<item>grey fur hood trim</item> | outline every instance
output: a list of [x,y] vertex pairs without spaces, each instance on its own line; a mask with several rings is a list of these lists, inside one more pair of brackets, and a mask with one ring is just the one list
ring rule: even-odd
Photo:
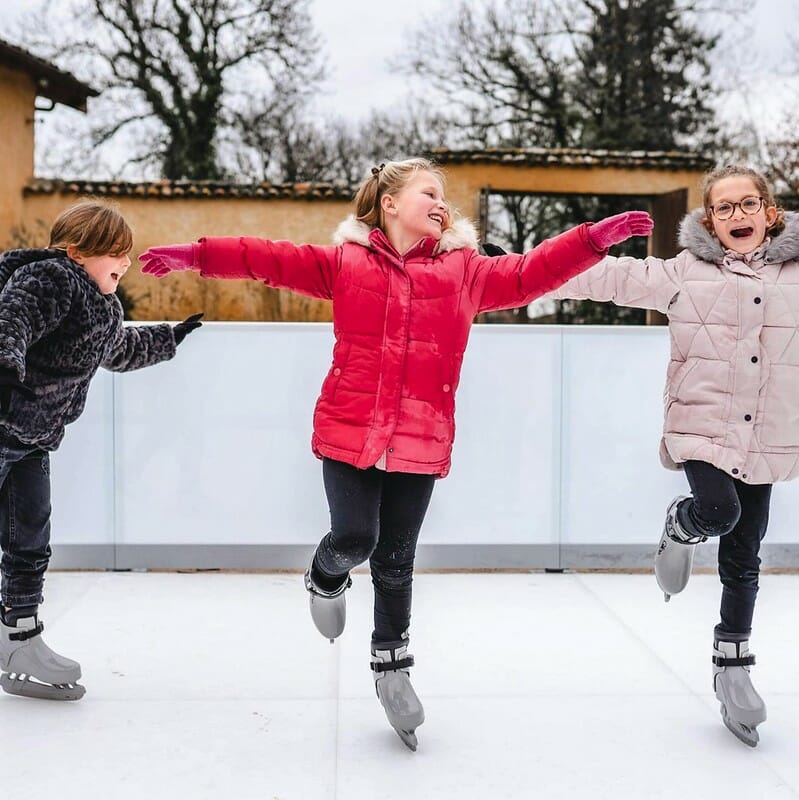
[[[681,247],[688,250],[703,261],[718,264],[722,263],[725,253],[718,239],[707,230],[702,223],[705,216],[705,210],[700,208],[692,211],[681,220],[679,231],[679,243]],[[765,260],[770,263],[778,263],[799,259],[799,212],[785,212],[785,228],[781,233],[773,237],[767,251]]]
[[[461,217],[455,219],[451,227],[444,232],[438,246],[437,253],[465,248],[478,249],[478,238],[476,228],[469,219]],[[333,236],[334,244],[339,245],[348,242],[360,244],[370,248],[369,235],[373,228],[355,219],[354,215],[349,215],[337,228]]]

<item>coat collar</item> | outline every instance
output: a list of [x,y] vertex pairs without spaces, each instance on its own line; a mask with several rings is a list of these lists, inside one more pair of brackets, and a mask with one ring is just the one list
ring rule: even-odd
[[[446,230],[438,242],[431,237],[422,239],[408,251],[409,254],[432,255],[464,248],[478,249],[478,239],[476,230],[472,222],[465,218],[457,218],[451,227]],[[388,241],[381,229],[373,228],[355,219],[354,215],[349,215],[338,227],[333,236],[334,244],[355,243],[376,251],[389,251],[396,255],[394,248]]]
[[[717,264],[723,263],[725,259],[725,251],[718,239],[701,224],[706,212],[702,208],[694,210],[685,216],[680,224],[679,235],[679,245],[704,261]],[[781,233],[772,236],[764,257],[765,263],[781,263],[786,261],[799,259],[799,212],[785,212],[785,228]]]

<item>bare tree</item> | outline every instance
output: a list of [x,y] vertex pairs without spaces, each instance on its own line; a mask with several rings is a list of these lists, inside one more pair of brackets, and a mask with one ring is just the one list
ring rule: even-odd
[[[485,0],[479,4],[462,0],[454,10],[450,24],[429,25],[416,33],[418,55],[408,69],[433,86],[437,101],[459,125],[464,138],[476,146],[667,150],[688,144],[702,149],[715,146],[714,116],[708,59],[717,39],[697,26],[698,15],[712,12],[713,0]],[[490,223],[486,235],[515,250],[524,250],[562,228],[624,210],[631,203],[629,198],[562,196],[557,198],[515,197],[505,194],[489,200]],[[582,307],[572,309],[574,315],[594,321],[617,321],[627,313],[611,307],[602,312]],[[735,11],[741,3],[730,0],[729,10]]]
[[[698,27],[697,18],[717,12],[712,0],[485,0],[480,4],[461,0],[447,23],[427,26],[413,34],[418,55],[405,69],[432,86],[440,103],[473,143],[492,146],[609,147],[666,149],[688,142],[700,146],[714,143],[708,57],[718,38]],[[726,3],[729,15],[741,10],[741,0]]]
[[460,129],[465,142],[480,146],[523,146],[532,143],[541,146],[567,146],[577,143],[577,118],[570,77],[575,65],[573,50],[554,1],[505,0],[501,2],[490,0],[479,5],[461,0],[446,22],[427,26],[414,34],[416,57],[407,69],[421,78],[435,90],[441,103]]
[[236,154],[238,172],[243,175],[256,175],[263,179],[278,182],[317,181],[355,186],[367,175],[370,167],[381,162],[415,156],[447,143],[453,125],[449,119],[413,101],[390,112],[374,111],[359,123],[350,123],[339,117],[322,118],[311,114],[305,106],[279,95],[259,103],[254,103],[237,118],[236,125],[242,132],[241,142]]
[[676,0],[640,0],[636,2],[620,2],[616,0],[581,0],[582,14],[577,16],[578,24],[564,14],[564,26],[572,33],[578,65],[575,75],[579,88],[573,92],[582,122],[581,144],[593,148],[672,150],[687,146],[713,147],[717,133],[712,105],[714,90],[710,73],[710,55],[718,41],[718,36],[707,33],[689,19],[688,10],[699,12],[701,3],[680,3]]
[[322,75],[318,54],[319,43],[311,24],[305,0],[92,0],[50,0],[43,19],[53,19],[53,7],[69,8],[73,22],[67,30],[54,31],[38,22],[41,35],[38,49],[102,90],[105,123],[93,128],[92,145],[110,144],[125,130],[130,163],[143,167],[157,165],[160,174],[171,179],[219,179],[226,171],[218,156],[219,137],[232,136],[236,109],[245,88],[254,84],[275,87],[313,86]]
[[788,37],[793,55],[788,67],[794,79],[795,90],[790,94],[785,110],[775,133],[766,137],[763,146],[763,159],[768,174],[779,194],[789,196],[794,209],[799,211],[799,109],[799,85],[796,81],[796,77],[799,72],[799,36],[795,34]]
[[799,195],[799,114],[796,110],[796,101],[792,106],[791,110],[787,111],[777,131],[766,139],[763,145],[765,168],[778,193],[793,196],[795,200]]

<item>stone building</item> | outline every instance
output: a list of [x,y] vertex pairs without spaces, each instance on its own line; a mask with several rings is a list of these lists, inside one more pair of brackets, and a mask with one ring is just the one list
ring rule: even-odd
[[[37,98],[87,111],[87,101],[98,93],[71,75],[17,47],[0,41],[0,119],[4,134],[0,140],[0,246],[45,245],[50,223],[61,210],[86,194],[115,200],[135,231],[134,253],[153,245],[194,240],[203,235],[250,235],[327,245],[338,222],[349,213],[353,188],[326,184],[248,185],[202,182],[106,182],[39,179],[34,174],[34,114]],[[672,255],[676,250],[675,234],[678,220],[686,210],[699,204],[698,178],[710,165],[706,158],[680,153],[529,149],[462,151],[439,150],[432,153],[448,175],[448,197],[459,210],[483,226],[485,199],[489,193],[582,194],[630,195],[649,198],[656,226],[650,247],[654,255]],[[161,282],[142,275],[132,267],[122,285],[133,304],[133,317],[140,320],[179,319],[201,308],[209,320],[330,320],[330,303],[305,298],[248,281],[206,281],[193,274],[180,274]]]

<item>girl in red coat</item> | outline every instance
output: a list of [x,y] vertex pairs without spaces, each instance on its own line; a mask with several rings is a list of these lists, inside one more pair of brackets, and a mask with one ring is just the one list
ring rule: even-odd
[[323,462],[323,479],[331,514],[331,529],[318,546],[305,576],[312,617],[319,631],[332,641],[344,631],[346,590],[351,584],[349,571],[369,559],[375,593],[372,667],[378,696],[393,727],[412,750],[416,748],[415,728],[424,721],[423,708],[409,681],[408,627],[410,619],[412,574],[416,543],[436,479],[448,474],[454,434],[454,399],[472,320],[480,312],[520,306],[552,290],[602,259],[609,247],[634,235],[649,235],[653,224],[646,212],[630,212],[570,230],[522,255],[510,254],[493,258],[479,254],[475,229],[466,219],[456,219],[444,196],[444,175],[431,162],[418,158],[376,166],[356,194],[355,213],[338,227],[335,246],[300,245],[251,237],[205,238],[196,243],[153,248],[142,254],[143,272],[161,277],[175,270],[192,269],[209,278],[252,278],[274,286],[333,301],[335,347],[314,413],[313,451]]

